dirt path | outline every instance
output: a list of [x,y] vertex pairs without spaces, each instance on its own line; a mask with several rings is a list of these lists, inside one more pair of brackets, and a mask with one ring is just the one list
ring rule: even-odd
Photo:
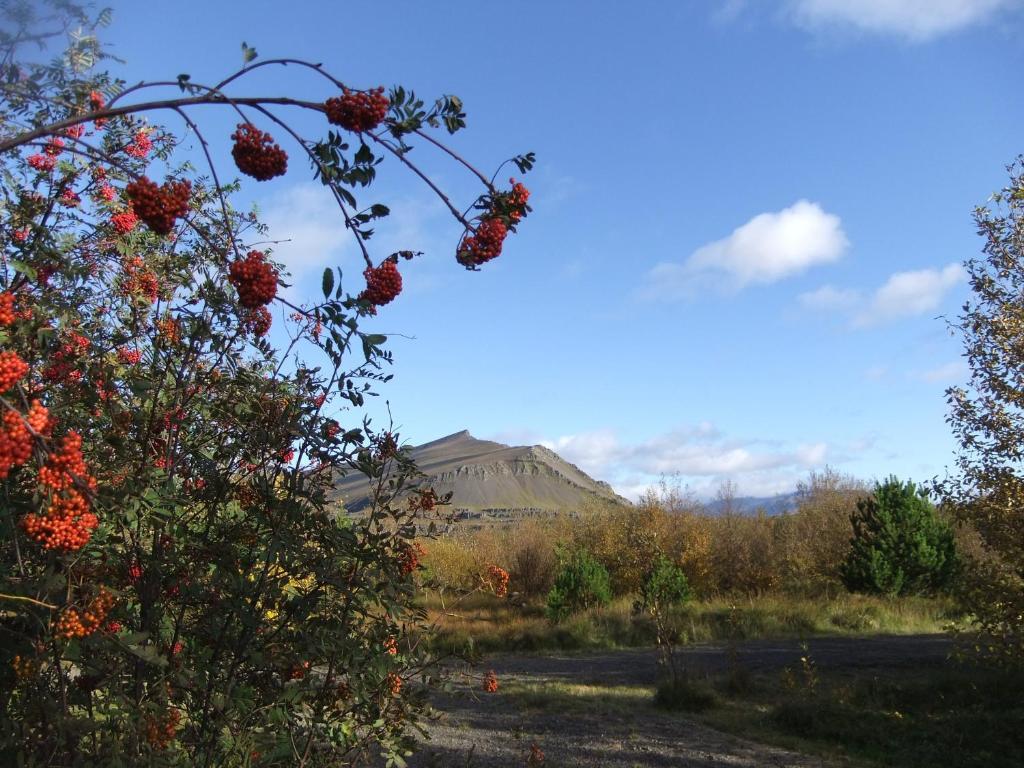
[[[498,694],[478,694],[468,686],[457,695],[436,700],[446,717],[429,727],[430,740],[409,764],[418,768],[457,766],[522,768],[534,741],[544,750],[548,768],[584,766],[599,768],[735,767],[788,766],[803,768],[829,765],[822,760],[740,739],[708,728],[678,714],[660,712],[650,705],[648,688],[656,684],[659,674],[656,651],[647,649],[578,654],[493,656],[472,671],[479,677],[482,670],[494,669],[503,685]],[[808,641],[810,654],[819,668],[884,675],[886,669],[944,664],[952,647],[944,635],[859,638],[816,638]],[[797,641],[750,641],[738,647],[738,662],[753,672],[766,671],[797,663],[803,652]],[[699,676],[725,671],[730,664],[727,646],[712,644],[687,647],[681,654],[689,673]],[[555,682],[572,684],[582,695],[561,699],[529,694],[536,686]]]

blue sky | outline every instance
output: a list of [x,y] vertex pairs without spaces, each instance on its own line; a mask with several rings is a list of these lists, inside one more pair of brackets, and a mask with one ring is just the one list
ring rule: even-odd
[[[174,14],[154,14],[153,4],[117,1],[109,39],[130,80],[172,78],[182,71],[208,83],[238,67],[243,39],[264,57],[293,56],[315,60],[355,87],[402,84],[429,98],[451,92],[465,100],[470,126],[451,143],[470,160],[488,171],[510,155],[533,149],[538,167],[525,178],[535,212],[482,273],[466,273],[452,258],[461,231],[435,199],[394,163],[385,163],[373,200],[388,203],[395,214],[377,237],[378,258],[397,248],[424,250],[425,257],[403,268],[406,290],[372,322],[372,330],[394,334],[395,376],[372,411],[382,417],[385,397],[406,441],[416,444],[465,428],[477,436],[515,443],[545,443],[630,497],[674,473],[700,495],[710,495],[726,479],[755,495],[785,491],[825,464],[866,479],[896,474],[922,481],[944,472],[955,448],[945,421],[944,388],[966,379],[959,343],[947,326],[968,294],[960,262],[981,248],[970,215],[1006,179],[1005,166],[1024,149],[1019,74],[1024,68],[1021,0],[730,0],[699,2],[390,2],[176,2]],[[292,298],[315,298],[323,266],[341,265],[359,290],[360,261],[329,202],[297,161],[284,179],[246,188],[281,244],[275,253],[296,275]],[[317,81],[291,69],[264,73],[236,91],[321,99],[329,95]],[[415,156],[456,198],[468,204],[477,192],[467,174],[423,148]],[[197,113],[212,134],[229,134],[235,120],[209,111]],[[299,114],[295,124],[310,137],[324,126]]]

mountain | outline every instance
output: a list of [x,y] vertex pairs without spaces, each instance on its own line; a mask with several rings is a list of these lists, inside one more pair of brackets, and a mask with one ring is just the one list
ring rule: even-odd
[[[410,449],[411,456],[439,496],[452,491],[452,507],[464,517],[505,517],[522,514],[577,510],[585,505],[595,503],[630,504],[627,500],[617,495],[607,483],[596,480],[543,446],[510,446],[495,442],[480,440],[464,430]],[[341,499],[349,512],[358,512],[367,507],[369,487],[364,476],[351,474],[335,482],[335,496]]]
[[793,492],[767,497],[760,497],[746,496],[733,498],[726,502],[716,499],[705,502],[705,508],[708,513],[716,515],[722,514],[729,509],[740,514],[751,515],[760,510],[771,516],[792,512],[796,510],[799,493]]

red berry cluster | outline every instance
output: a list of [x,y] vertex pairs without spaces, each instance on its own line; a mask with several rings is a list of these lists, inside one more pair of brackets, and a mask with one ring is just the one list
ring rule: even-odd
[[367,284],[365,289],[357,298],[376,306],[382,306],[392,301],[402,291],[402,279],[397,267],[396,262],[389,259],[385,261],[378,266],[366,268],[363,273]]
[[147,267],[141,257],[135,256],[124,260],[122,266],[122,273],[120,279],[118,292],[123,296],[131,298],[136,297],[144,297],[151,303],[155,303],[159,297],[159,282],[155,273]]
[[383,647],[386,653],[390,655],[398,655],[398,650],[397,641],[395,637],[389,637],[384,640]]
[[494,592],[496,596],[503,597],[507,595],[508,591],[509,576],[508,572],[496,565],[491,565],[488,569],[487,576],[485,580],[487,584]]
[[55,624],[55,631],[58,636],[65,638],[85,637],[93,633],[103,625],[115,602],[114,596],[105,588],[101,587],[99,592],[80,613],[76,608],[65,609]]
[[0,393],[4,393],[27,374],[29,370],[29,366],[15,351],[6,351],[0,354]]
[[286,174],[287,169],[287,153],[276,144],[270,134],[259,130],[250,123],[240,123],[231,137],[234,142],[232,155],[240,171],[258,180],[263,181]]
[[135,213],[152,231],[160,235],[170,234],[176,220],[186,215],[188,211],[191,192],[191,183],[187,180],[168,181],[159,187],[147,177],[143,177],[125,186],[125,191]]
[[264,252],[254,250],[249,252],[245,258],[236,260],[230,265],[228,281],[238,290],[240,304],[247,309],[254,309],[270,303],[276,295],[278,282],[278,272],[266,261]]
[[272,316],[269,310],[264,306],[260,306],[246,312],[242,315],[241,319],[243,328],[257,338],[265,336],[269,331],[272,325]]
[[141,352],[137,348],[133,349],[130,349],[126,347],[122,347],[118,349],[117,355],[119,360],[124,363],[130,365],[135,365],[141,360]]
[[404,544],[400,550],[397,557],[399,566],[403,575],[408,575],[418,568],[420,563],[420,559],[426,554],[425,549],[417,542]]
[[475,234],[467,235],[460,244],[457,255],[457,261],[469,268],[474,268],[501,255],[504,240],[508,233],[507,225],[498,218],[485,218],[479,224]]
[[483,691],[489,693],[494,693],[498,691],[499,685],[495,671],[491,670],[485,676],[483,680],[482,687]]
[[180,711],[169,707],[161,716],[147,715],[145,719],[145,735],[147,742],[155,749],[164,751],[175,738],[181,718]]
[[6,478],[12,468],[24,464],[32,456],[33,438],[33,430],[36,434],[47,435],[51,426],[47,408],[35,400],[30,407],[29,412],[25,418],[15,411],[8,411],[4,414],[0,428],[0,479]]
[[50,172],[56,167],[57,161],[56,157],[46,154],[37,153],[28,157],[27,161],[29,166],[35,170],[46,173]]
[[545,760],[545,755],[537,743],[532,743],[530,749],[530,753],[527,759],[527,764],[528,768],[533,768],[544,764]]
[[508,215],[513,223],[518,223],[527,213],[527,203],[530,196],[529,190],[520,182],[516,182],[514,178],[508,179],[512,185],[511,191],[505,194],[505,202],[510,209]]
[[133,210],[129,209],[128,210],[111,215],[111,222],[115,231],[119,234],[126,234],[134,229],[137,224],[139,219]]
[[69,188],[64,190],[59,199],[58,202],[66,207],[78,207],[81,202],[80,196],[73,190]]
[[14,309],[15,295],[9,292],[4,292],[0,294],[0,325],[9,325],[15,322],[17,315]]
[[354,92],[344,87],[342,97],[328,98],[324,105],[327,118],[329,122],[352,132],[361,132],[373,130],[385,119],[390,103],[382,87],[363,92]]
[[135,135],[132,143],[128,145],[125,149],[126,154],[139,159],[145,158],[153,148],[153,143],[149,136],[149,132],[144,129],[140,129]]
[[77,333],[71,333],[68,340],[54,353],[48,365],[43,369],[42,374],[45,379],[51,381],[76,381],[82,378],[82,372],[76,369],[78,359],[90,345],[89,339]]

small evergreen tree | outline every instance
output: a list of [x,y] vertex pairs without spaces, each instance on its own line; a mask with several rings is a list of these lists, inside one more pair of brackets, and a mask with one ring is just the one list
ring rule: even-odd
[[566,555],[559,552],[560,565],[554,584],[547,598],[547,610],[549,618],[553,621],[560,621],[573,613],[599,605],[606,605],[610,603],[612,595],[609,573],[604,566],[585,550],[577,549]]
[[926,491],[918,488],[910,481],[904,483],[893,477],[876,485],[872,495],[858,502],[856,512],[851,515],[853,534],[850,551],[840,570],[844,584],[851,591],[891,595],[930,594],[947,588],[956,572],[957,564],[953,533],[949,525],[937,517],[934,506],[928,501]]
[[640,606],[652,612],[670,606],[682,604],[691,597],[689,584],[683,571],[673,562],[661,553],[656,559],[642,586]]

